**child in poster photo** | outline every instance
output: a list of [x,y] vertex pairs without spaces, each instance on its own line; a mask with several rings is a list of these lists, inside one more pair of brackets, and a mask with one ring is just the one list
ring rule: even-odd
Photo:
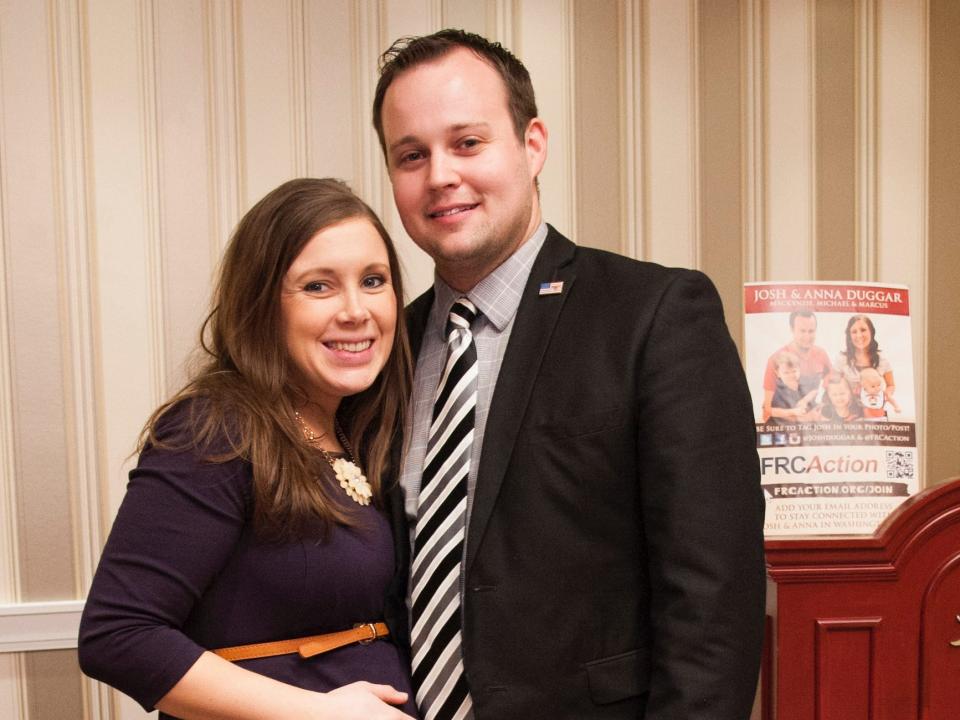
[[863,411],[859,401],[854,395],[847,380],[841,375],[835,374],[827,378],[825,400],[820,411],[823,420],[843,423],[863,420]]
[[892,397],[888,399],[885,393],[885,383],[880,373],[875,368],[865,368],[860,371],[860,382],[861,386],[860,397],[860,402],[863,407],[864,420],[871,421],[882,421],[889,417],[888,409],[900,414],[900,407]]
[[792,352],[784,351],[777,354],[773,360],[777,379],[770,409],[770,422],[776,424],[792,424],[816,419],[816,413],[811,411],[815,402],[819,387],[815,386],[811,389],[802,386],[801,381],[800,359]]

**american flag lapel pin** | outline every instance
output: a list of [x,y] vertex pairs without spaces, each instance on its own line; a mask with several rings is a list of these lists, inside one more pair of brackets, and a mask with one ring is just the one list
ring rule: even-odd
[[555,282],[541,283],[539,287],[539,296],[561,294],[563,287],[563,281],[553,281]]

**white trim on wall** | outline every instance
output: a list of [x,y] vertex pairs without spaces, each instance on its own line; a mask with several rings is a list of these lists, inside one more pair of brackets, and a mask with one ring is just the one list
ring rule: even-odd
[[0,605],[0,654],[11,653],[76,648],[79,623],[85,601],[77,600]]

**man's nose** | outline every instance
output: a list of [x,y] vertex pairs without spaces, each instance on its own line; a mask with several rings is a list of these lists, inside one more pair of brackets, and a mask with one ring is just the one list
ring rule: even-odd
[[459,184],[460,177],[456,167],[456,163],[454,159],[443,153],[435,153],[431,155],[430,164],[429,183],[432,188],[441,188]]

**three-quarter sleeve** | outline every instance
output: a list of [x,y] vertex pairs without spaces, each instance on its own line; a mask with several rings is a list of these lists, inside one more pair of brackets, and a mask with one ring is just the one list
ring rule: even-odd
[[249,518],[250,466],[241,460],[219,463],[205,461],[195,450],[181,451],[148,447],[142,454],[137,467],[131,472],[128,487],[103,552],[82,616],[79,637],[79,662],[84,672],[128,694],[149,711],[183,676],[205,650],[181,630],[206,588],[228,561]]

